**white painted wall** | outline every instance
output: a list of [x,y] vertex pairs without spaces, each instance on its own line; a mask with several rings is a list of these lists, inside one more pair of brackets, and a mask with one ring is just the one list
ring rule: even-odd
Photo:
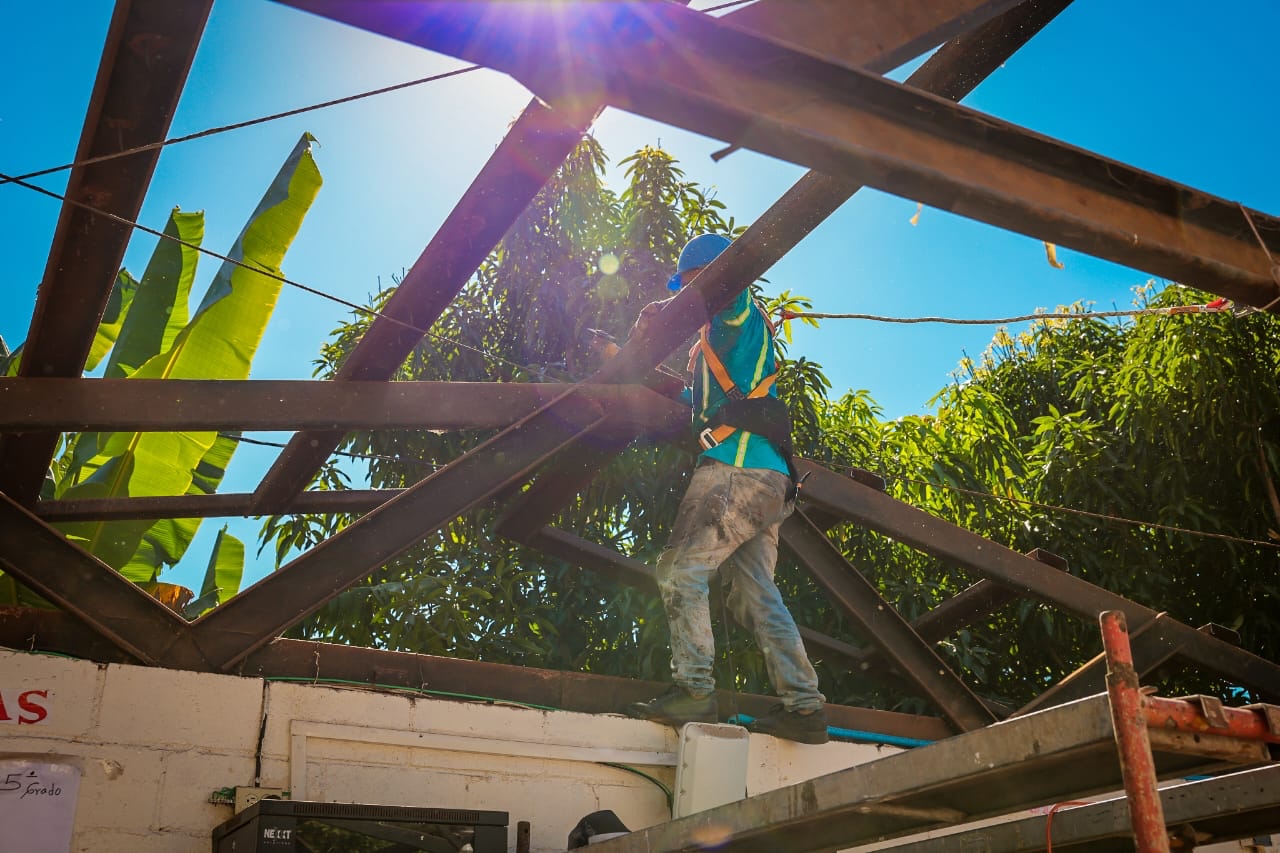
[[[510,848],[514,849],[517,821],[529,820],[534,853],[564,850],[567,834],[583,815],[610,808],[633,830],[670,818],[665,793],[650,780],[600,762],[628,764],[672,787],[679,740],[673,728],[611,715],[594,715],[441,699],[360,689],[96,663],[0,649],[0,699],[8,713],[0,715],[0,760],[28,759],[71,764],[81,772],[70,851],[88,853],[208,853],[212,828],[232,816],[232,807],[208,802],[212,793],[221,788],[254,785],[300,791],[310,800],[508,811]],[[842,743],[808,746],[751,736],[747,791],[751,795],[875,758],[892,750]],[[0,853],[28,853],[5,845],[14,827],[0,827]],[[259,733],[264,713],[260,779],[255,780]]]
[[[670,818],[665,795],[651,780],[600,762],[627,764],[673,787],[678,738],[673,728],[611,715],[593,715],[372,691],[356,687],[276,681],[90,662],[0,649],[0,766],[21,759],[68,764],[81,772],[73,822],[70,851],[81,853],[208,853],[212,828],[232,816],[232,807],[208,801],[216,789],[254,785],[293,791],[295,799],[507,811],[510,815],[509,848],[514,849],[517,821],[530,821],[533,852],[563,851],[569,830],[586,814],[608,807],[635,830]],[[751,735],[746,784],[748,796],[869,761],[897,750],[844,743],[810,746]],[[0,853],[31,853],[18,843],[12,815],[0,801]],[[30,802],[43,809],[59,805],[32,793]],[[1240,851],[1239,844],[1200,849]]]

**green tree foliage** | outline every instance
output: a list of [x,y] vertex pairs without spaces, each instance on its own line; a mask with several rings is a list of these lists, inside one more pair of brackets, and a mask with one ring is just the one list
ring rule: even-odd
[[[808,448],[821,460],[873,469],[887,478],[891,495],[1017,550],[1045,549],[1066,558],[1073,574],[1193,625],[1217,623],[1240,631],[1243,647],[1273,660],[1277,655],[1277,570],[1280,566],[1280,505],[1275,496],[1280,460],[1280,324],[1271,314],[1150,314],[1122,324],[1091,319],[1039,321],[1016,340],[1000,329],[979,362],[963,361],[955,382],[937,394],[934,414],[882,422],[865,394],[849,394],[827,408],[821,428],[824,444]],[[944,652],[980,693],[1019,707],[1101,650],[1096,624],[1024,599],[941,644]],[[846,524],[834,534],[851,560],[870,575],[910,619],[976,580],[955,568]],[[838,659],[823,671],[839,701],[879,700],[917,711],[922,704],[850,676]],[[1138,291],[1138,308],[1204,304],[1212,295],[1174,285],[1159,292],[1149,284]],[[799,592],[799,607],[811,625],[840,633],[823,600]],[[1232,693],[1232,685],[1170,677],[1166,690]]]
[[[1280,408],[1275,391],[1280,349],[1274,317],[1220,315],[1144,316],[1133,323],[1043,320],[1015,340],[1002,329],[977,364],[967,360],[932,402],[933,413],[887,420],[867,391],[849,391],[832,400],[822,367],[790,352],[790,323],[780,328],[780,394],[792,411],[798,452],[836,469],[859,466],[884,476],[892,496],[1022,552],[1040,547],[1067,558],[1073,573],[1194,625],[1214,621],[1240,630],[1248,649],[1275,656],[1276,549],[1108,520],[1112,516],[1263,541],[1276,539],[1280,516],[1274,485],[1280,464]],[[669,295],[663,287],[683,243],[696,232],[738,233],[722,202],[686,180],[669,153],[648,147],[623,160],[626,188],[616,196],[602,182],[606,155],[588,138],[541,193],[399,371],[399,380],[526,381],[583,379],[596,365],[587,330],[600,328],[621,340],[643,304]],[[438,531],[295,628],[296,636],[486,660],[661,679],[667,674],[667,629],[655,596],[605,580],[491,534],[502,502],[480,508]],[[1017,601],[939,645],[942,653],[980,694],[1017,707],[1092,656],[1100,648],[1095,624],[1034,602]],[[692,464],[692,442],[679,446],[632,445],[552,522],[559,527],[651,563],[662,547]],[[915,618],[977,580],[963,571],[846,522],[830,531],[835,542],[907,618]],[[343,450],[368,457],[367,480],[378,489],[410,486],[488,435],[402,431],[352,434]],[[927,706],[899,684],[851,670],[842,658],[818,656],[823,688],[833,702],[927,712]],[[799,624],[862,645],[814,583],[784,556],[777,575]],[[763,658],[744,632],[728,626],[719,645],[718,683],[767,692]],[[281,561],[352,522],[343,515],[268,519],[263,536]],[[317,376],[332,376],[370,323],[359,315],[336,330],[317,361]],[[1140,295],[1153,306],[1205,302],[1206,294],[1175,287]],[[806,298],[786,292],[770,297],[757,294],[779,316],[809,308]],[[328,465],[314,487],[346,488],[350,466]],[[667,366],[683,372],[687,355],[677,352]],[[1095,515],[1063,513],[1050,505],[1072,507]],[[389,290],[370,298],[375,309],[388,299]]]

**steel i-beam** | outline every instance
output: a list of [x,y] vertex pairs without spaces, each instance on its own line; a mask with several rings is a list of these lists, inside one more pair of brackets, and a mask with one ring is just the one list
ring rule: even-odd
[[969,217],[1205,289],[1252,306],[1270,305],[1280,291],[1270,256],[1280,254],[1280,219],[1073,147],[860,70],[833,64],[669,3],[564,3],[553,14],[533,15],[498,4],[416,3],[288,0],[295,5],[355,23],[434,50],[505,71],[554,104],[599,101]]
[[[85,209],[82,204],[128,220],[136,220],[161,151],[156,148],[72,168],[33,315],[19,375],[32,378],[80,376],[132,233],[125,224]],[[76,155],[77,162],[160,142],[165,139],[213,1],[134,0],[116,3]],[[0,490],[27,507],[35,502],[58,440],[57,433],[37,432],[0,437]]]

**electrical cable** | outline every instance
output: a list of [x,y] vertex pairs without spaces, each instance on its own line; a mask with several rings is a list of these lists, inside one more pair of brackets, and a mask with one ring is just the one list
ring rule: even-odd
[[1048,811],[1046,817],[1046,835],[1045,839],[1046,843],[1045,847],[1046,853],[1052,853],[1053,848],[1052,843],[1052,823],[1054,815],[1061,809],[1071,807],[1077,807],[1091,805],[1090,801],[1065,801],[1054,804]]
[[[167,239],[185,247],[337,303],[357,313],[385,320],[441,342],[451,344],[476,353],[483,357],[525,371],[532,371],[530,367],[435,333],[389,315],[293,280],[279,274],[253,266],[77,200],[30,183],[23,178],[0,173],[0,183],[12,183],[163,239]],[[1205,306],[1176,306],[1167,308],[1117,312],[1044,313],[992,320],[967,320],[940,317],[898,318],[859,314],[831,314],[815,312],[786,312],[783,318],[867,319],[885,322],[914,323],[930,322],[991,325],[1038,319],[1084,319],[1145,314],[1211,313],[1228,309]],[[1021,503],[1038,508],[1083,515],[1133,525],[1280,549],[1280,544],[1147,522],[974,491],[923,481],[912,481],[907,478],[897,478],[928,486]],[[572,384],[581,385],[586,380],[574,380]],[[434,464],[416,460],[420,464]],[[256,440],[241,438],[252,443]]]
[[659,779],[637,768],[627,765],[614,762],[597,762],[598,764],[623,770],[645,778],[659,788],[665,795],[669,809],[674,808],[675,801],[673,792],[671,788]]
[[[1023,504],[1033,508],[1078,515],[1135,526],[1164,530],[1191,536],[1199,536],[1276,549],[1280,549],[1280,543],[1192,529],[1100,513],[1006,496],[918,479],[882,474],[884,479],[947,490],[969,495]],[[411,457],[394,457],[371,454],[359,454],[334,451],[334,455],[346,456],[351,458],[415,464],[438,470],[438,464]],[[218,433],[222,436],[252,444],[282,448],[287,445],[281,443],[247,438],[233,433]],[[730,641],[726,635],[726,649],[731,655]],[[730,657],[729,663],[732,670],[733,663]]]
[[[352,459],[374,461],[382,461],[413,464],[432,470],[440,470],[441,465],[413,457],[401,456],[390,456],[378,454],[366,454],[338,451],[334,450],[331,455],[344,456]],[[238,433],[217,432],[218,436],[248,444],[283,449],[287,447],[286,443],[250,438]]]
[[[461,68],[313,104],[204,130],[181,136],[136,146],[120,151],[81,159],[54,167],[50,167],[14,176],[0,176],[0,185],[41,177],[79,167],[97,164],[182,143],[262,124],[405,89],[485,69],[484,65],[470,65]],[[756,0],[732,0],[700,11],[705,14],[749,3]]]
[[906,477],[889,475],[887,479],[951,491],[964,494],[1022,504],[1033,508],[1084,516],[1106,521],[1173,532],[1187,535],[1211,538],[1280,550],[1280,543],[1222,534],[1139,520],[1056,505],[1041,503],[1027,499],[1002,495]]
[[[1070,320],[1085,320],[1152,315],[1175,315],[1180,314],[1234,312],[1228,307],[1213,307],[1209,305],[1175,306],[1170,307],[1096,312],[1043,312],[991,319],[964,319],[939,316],[897,317],[857,313],[785,312],[782,319],[851,319],[900,324],[912,324],[931,323],[965,325],[1002,325],[1020,322],[1051,319]],[[1258,309],[1248,309],[1250,313]]]
[[16,176],[0,176],[0,185],[15,183],[83,166],[92,165],[185,142],[273,121],[415,86],[479,70],[485,66],[474,65],[463,68],[315,104],[240,122],[208,129],[194,133],[157,142],[140,145],[118,152],[86,158],[56,167],[52,167]]
[[184,247],[339,304],[365,316],[382,319],[443,343],[451,344],[476,353],[485,358],[525,371],[538,372],[529,367],[456,340],[438,334],[382,312],[363,306],[340,297],[290,279],[282,275],[227,256],[162,232],[137,222],[30,183],[20,178],[0,173],[0,182],[10,182],[49,197],[72,205],[159,238],[169,240]]
[[704,14],[746,4],[756,0],[730,0],[726,2],[700,10]]

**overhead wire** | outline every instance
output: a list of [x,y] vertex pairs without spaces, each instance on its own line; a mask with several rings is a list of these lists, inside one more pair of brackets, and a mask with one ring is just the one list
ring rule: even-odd
[[[12,176],[0,176],[0,185],[18,182],[113,160],[160,149],[173,145],[263,124],[406,89],[486,69],[484,65],[472,64],[457,69],[357,93],[233,123],[209,128],[189,134],[131,147],[120,151],[78,159],[69,163]],[[752,0],[732,0],[699,11],[709,13],[757,1]]]
[[194,133],[136,146],[120,151],[81,159],[55,167],[51,167],[15,176],[0,176],[0,185],[16,183],[83,166],[92,165],[166,147],[172,145],[220,134],[351,102],[461,75],[482,69],[479,64],[466,67],[314,104],[239,122],[207,129]]
[[1189,535],[1216,539],[1276,549],[1280,549],[1280,543],[1272,542],[1169,525],[1050,504],[1041,503],[1027,499],[974,490],[930,481],[892,475],[887,475],[887,479],[951,491],[978,497],[988,498],[1021,504],[1034,508],[1089,517],[1101,520]]
[[[414,457],[359,453],[334,450],[331,454],[364,461],[382,461],[414,464],[434,471],[441,469],[441,465]],[[240,433],[225,432],[219,431],[218,436],[246,444],[283,449],[287,447],[285,443],[247,437]]]
[[748,3],[755,2],[755,0],[730,0],[726,2],[699,10],[703,13],[709,13],[737,6],[744,5]]
[[1174,306],[1155,308],[1090,312],[1042,312],[989,319],[968,319],[937,316],[899,317],[860,313],[799,312],[787,311],[783,314],[783,319],[851,319],[900,324],[913,324],[930,323],[968,325],[1004,325],[1020,322],[1042,320],[1084,320],[1155,315],[1171,315],[1207,313],[1236,313],[1241,310],[1246,314],[1265,309],[1232,309],[1229,305],[1220,306],[1210,303],[1205,305]]
[[537,373],[536,369],[436,333],[372,308],[367,307],[319,289],[293,280],[273,271],[238,260],[78,200],[31,183],[22,178],[0,172],[0,182],[13,183],[17,185],[83,209],[145,233],[167,240],[202,254],[236,266],[344,306],[356,313],[372,318],[379,318],[444,343],[450,344],[476,353],[495,362],[499,362],[523,371]]
[[[438,334],[401,319],[184,240],[81,201],[30,183],[30,179],[78,167],[107,161],[302,114],[481,70],[484,66],[472,65],[454,70],[193,133],[19,175],[0,174],[0,185],[15,184],[151,235],[171,241],[205,255],[248,270],[341,305],[358,314],[387,321],[443,343],[451,344],[525,372],[539,372],[534,368]],[[783,319],[852,319],[901,324],[934,323],[968,325],[998,325],[1048,319],[1072,320],[1216,312],[1232,309],[1212,306],[1183,306],[1098,312],[1042,312],[991,319],[969,319],[938,316],[898,317],[862,313],[784,312]],[[1092,517],[1104,520],[1280,549],[1276,543],[1159,524],[992,494],[908,478],[896,479],[983,497],[1022,503],[1037,508]],[[334,451],[336,455],[363,460],[413,463],[438,470],[439,465],[415,458]],[[285,445],[230,433],[218,434],[240,442],[280,448]],[[707,13],[742,5],[755,0],[733,0],[699,11]],[[1260,245],[1271,256],[1246,209],[1241,208]],[[1279,299],[1260,309],[1246,308],[1246,313],[1269,310]]]

